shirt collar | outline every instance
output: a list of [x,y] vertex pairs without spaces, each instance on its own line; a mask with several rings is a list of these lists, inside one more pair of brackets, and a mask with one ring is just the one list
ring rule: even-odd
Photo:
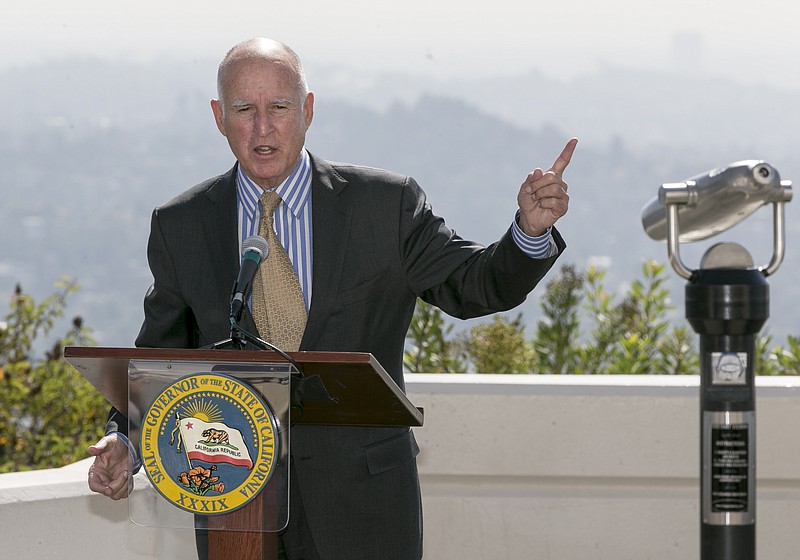
[[[295,217],[299,217],[310,196],[312,174],[310,157],[307,151],[303,149],[298,163],[293,171],[275,190]],[[248,215],[254,215],[258,207],[261,195],[264,190],[249,178],[239,164],[237,168],[236,187],[240,202]]]

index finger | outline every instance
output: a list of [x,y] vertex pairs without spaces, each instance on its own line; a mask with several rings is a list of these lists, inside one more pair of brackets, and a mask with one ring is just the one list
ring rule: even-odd
[[561,153],[550,168],[549,171],[554,171],[555,173],[562,174],[570,162],[575,149],[578,142],[578,138],[571,138],[567,143]]

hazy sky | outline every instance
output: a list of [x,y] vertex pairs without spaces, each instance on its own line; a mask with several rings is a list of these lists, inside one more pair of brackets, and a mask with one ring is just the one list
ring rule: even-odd
[[300,2],[261,0],[137,0],[133,2],[98,0],[9,0],[0,23],[0,67],[75,53],[146,60],[169,52],[217,60],[234,42],[260,34],[283,40],[295,48],[309,65],[345,61],[371,72],[378,69],[438,72],[447,75],[506,73],[537,67],[554,77],[566,77],[589,70],[596,64],[629,65],[670,68],[681,65],[746,81],[800,87],[800,76],[795,61],[800,53],[800,43],[795,36],[800,15],[800,4],[783,0],[629,0],[529,2],[518,0],[493,0],[485,3],[448,0],[398,0],[393,2],[370,0],[307,0]]

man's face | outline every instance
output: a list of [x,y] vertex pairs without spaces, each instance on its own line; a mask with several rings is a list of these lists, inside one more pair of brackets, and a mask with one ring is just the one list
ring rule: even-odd
[[227,70],[220,95],[222,99],[210,102],[218,129],[227,139],[231,149],[247,176],[263,188],[268,189],[276,187],[288,177],[298,163],[305,138],[305,134],[313,119],[313,94],[304,95],[300,90],[296,74],[289,65],[277,60],[255,59],[246,59],[235,62]]

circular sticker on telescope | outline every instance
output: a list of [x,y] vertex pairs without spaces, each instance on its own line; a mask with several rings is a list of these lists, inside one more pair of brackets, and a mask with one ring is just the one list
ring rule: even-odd
[[231,512],[244,506],[257,496],[271,478],[278,453],[277,426],[272,412],[258,393],[245,383],[227,375],[198,372],[174,381],[158,395],[144,416],[141,431],[141,451],[143,467],[151,483],[164,498],[177,507],[198,515],[213,515]]

